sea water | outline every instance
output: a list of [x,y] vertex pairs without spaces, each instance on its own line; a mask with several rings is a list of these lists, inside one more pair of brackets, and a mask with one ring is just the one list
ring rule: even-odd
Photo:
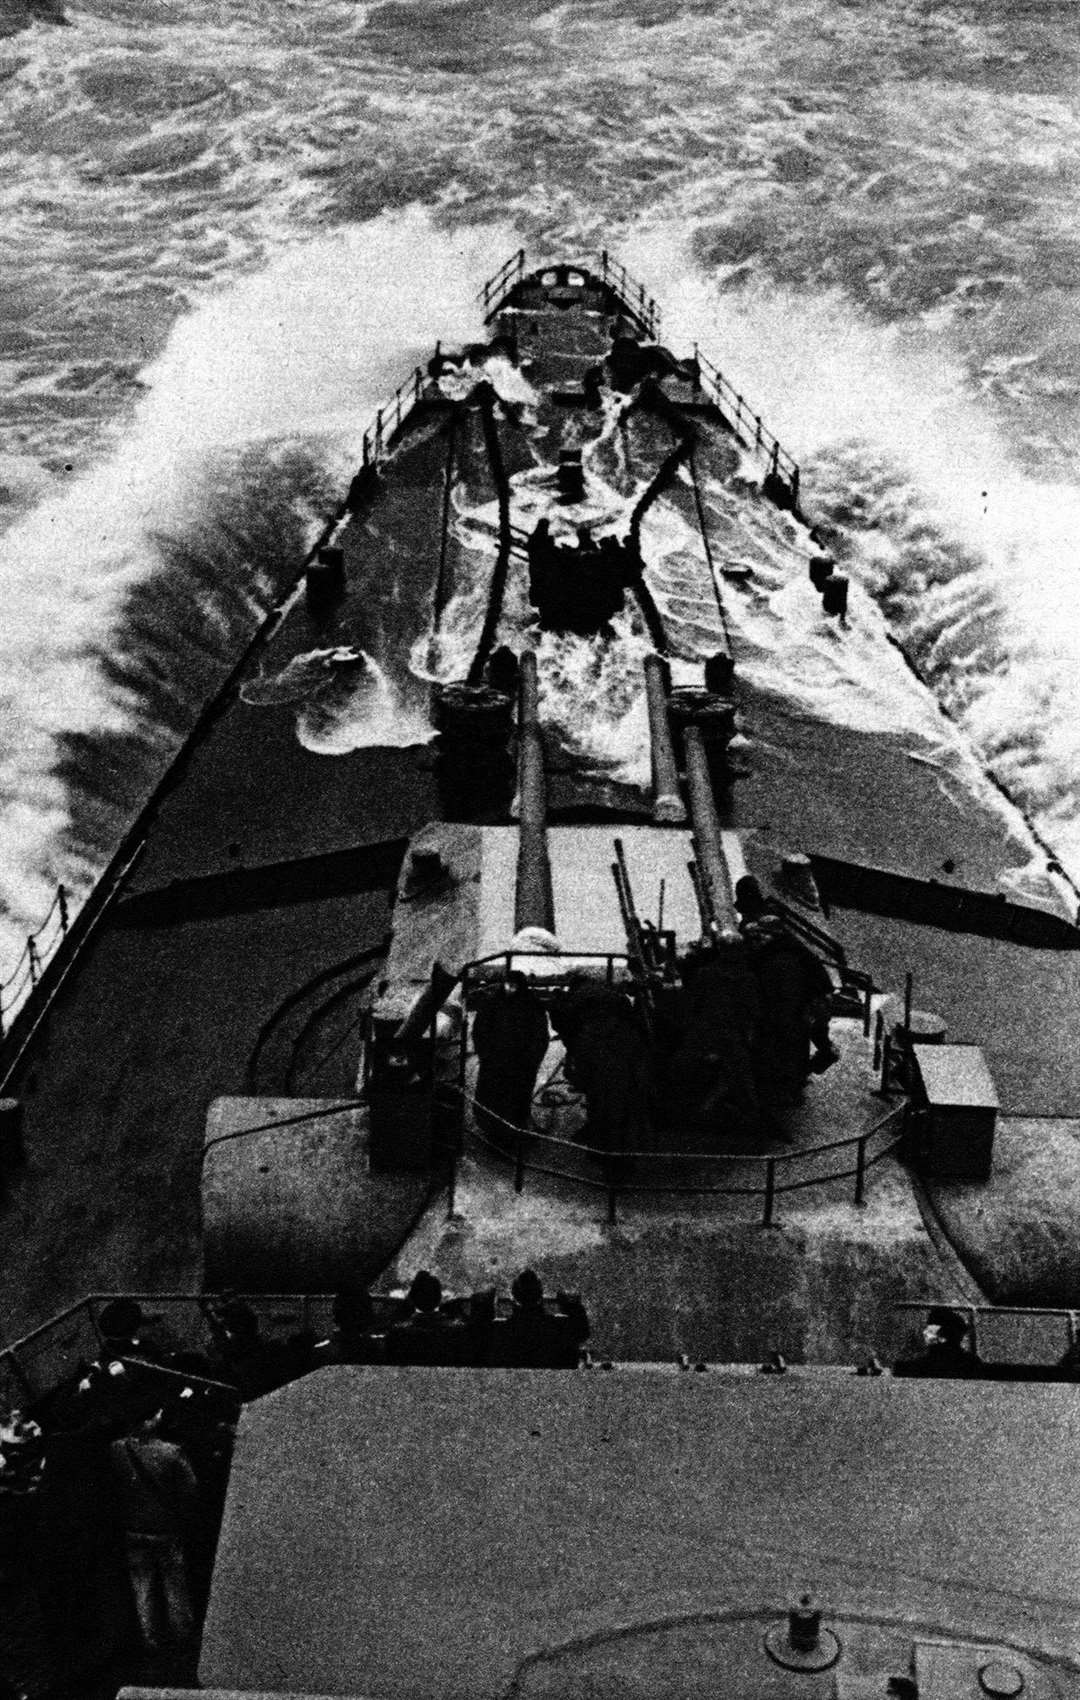
[[[480,334],[475,289],[519,245],[540,258],[606,246],[638,273],[665,307],[665,336],[681,350],[697,339],[801,464],[805,507],[833,527],[856,588],[851,642],[839,671],[829,635],[792,602],[805,689],[820,677],[831,710],[919,730],[928,708],[887,641],[891,633],[1075,877],[1080,875],[1080,582],[1077,557],[1080,336],[1075,329],[1080,63],[1072,0],[688,0],[489,0],[233,0],[107,0],[84,6],[8,1],[0,13],[0,978],[61,882],[84,893],[245,634],[286,583],[349,478],[370,413],[433,345]],[[643,771],[644,722],[623,675],[591,647],[548,642],[542,662],[588,757],[627,778]],[[317,733],[327,754],[428,731],[392,712],[401,677],[454,671],[453,621],[441,653],[422,631],[404,634],[400,654],[373,656],[368,688]],[[781,532],[743,521],[733,547],[775,598],[786,595],[788,552]],[[680,539],[670,528],[645,538],[677,575]],[[454,523],[484,529],[491,516],[458,512]],[[576,702],[596,709],[582,731]]]

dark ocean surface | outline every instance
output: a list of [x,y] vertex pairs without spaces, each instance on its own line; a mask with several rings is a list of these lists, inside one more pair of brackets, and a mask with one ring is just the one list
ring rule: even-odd
[[[700,341],[802,463],[805,506],[842,528],[845,559],[991,768],[1080,875],[1080,333],[1077,316],[1080,59],[1073,0],[772,0],[519,1],[121,0],[82,7],[0,1],[0,907],[0,975],[49,904],[57,879],[84,891],[222,669],[342,491],[373,409],[435,341],[479,335],[475,289],[518,244],[538,258],[606,245],[661,299],[669,342]],[[341,748],[387,735],[377,715]]]

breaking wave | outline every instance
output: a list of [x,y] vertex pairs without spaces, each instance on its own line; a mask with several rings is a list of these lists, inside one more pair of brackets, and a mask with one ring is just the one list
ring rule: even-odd
[[[1073,571],[1080,346],[1075,339],[1075,50],[1053,7],[869,8],[838,0],[732,3],[718,35],[716,7],[670,0],[573,0],[562,6],[314,1],[304,8],[169,0],[149,14],[132,0],[87,0],[62,29],[54,0],[13,0],[0,17],[5,246],[0,324],[0,580],[5,608],[0,660],[0,962],[47,909],[57,879],[84,890],[253,623],[282,590],[350,475],[367,415],[436,339],[467,342],[480,332],[472,291],[519,242],[544,255],[606,242],[656,291],[677,349],[698,338],[803,464],[805,502],[866,594],[840,647],[798,587],[803,546],[753,505],[740,519],[709,493],[725,559],[753,566],[751,589],[731,593],[748,665],[765,671],[781,613],[791,634],[798,684],[824,712],[921,725],[931,711],[885,640],[890,632],[1074,872],[1080,865],[1080,724],[1074,691],[1080,616]],[[427,682],[461,668],[492,524],[465,503],[455,521],[475,543],[477,568],[435,644],[420,614],[398,623],[388,601],[350,680],[347,662],[302,711],[304,736],[326,752],[427,734]],[[564,738],[603,769],[642,782],[645,744],[634,651],[543,636],[540,668]],[[671,508],[654,510],[645,529],[657,589],[688,657],[710,641],[714,611],[685,592],[696,548]],[[614,524],[627,491],[606,465]]]
[[[796,296],[770,289],[724,296],[713,279],[689,272],[668,292],[667,330],[677,345],[709,338],[787,447],[801,463],[804,507],[812,520],[826,528],[833,551],[882,609],[890,632],[947,712],[963,727],[990,771],[1048,840],[1075,879],[1080,877],[1080,726],[1077,679],[1080,656],[1079,492],[1073,484],[1039,482],[1018,466],[1000,429],[970,395],[963,369],[943,358],[940,344],[922,327],[881,326],[835,293]],[[868,676],[863,700],[872,714],[873,679]]]
[[[439,235],[416,210],[299,245],[266,269],[208,300],[179,321],[163,355],[140,375],[143,393],[117,446],[102,461],[8,525],[0,550],[0,586],[9,612],[0,635],[0,714],[10,731],[0,751],[0,894],[12,960],[62,882],[76,895],[87,890],[171,753],[263,614],[290,583],[327,514],[335,508],[359,460],[361,437],[376,407],[441,335],[466,339],[479,333],[474,281],[484,273],[466,242]],[[391,741],[397,708],[384,689],[353,722],[353,737],[309,714],[311,747],[347,749],[359,742]],[[438,287],[409,266],[420,249],[437,257]]]

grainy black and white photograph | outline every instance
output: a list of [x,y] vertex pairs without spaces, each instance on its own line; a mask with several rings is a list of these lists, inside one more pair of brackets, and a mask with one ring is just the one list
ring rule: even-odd
[[1080,710],[1080,44],[1071,0],[0,0],[0,1700],[821,1700],[1080,1700]]

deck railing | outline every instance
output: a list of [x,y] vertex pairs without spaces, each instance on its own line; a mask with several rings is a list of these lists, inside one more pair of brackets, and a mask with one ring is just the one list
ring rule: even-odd
[[661,333],[662,317],[658,303],[639,280],[635,279],[621,262],[612,259],[607,249],[601,251],[599,258],[600,275],[605,284],[614,291],[629,314],[643,324],[653,340],[658,340]]
[[899,1302],[892,1307],[896,1316],[912,1320],[942,1306],[964,1317],[970,1330],[973,1350],[979,1354],[984,1364],[1010,1364],[1021,1368],[1049,1370],[1057,1368],[1065,1353],[1075,1353],[1080,1341],[1080,1311],[1065,1308],[998,1305],[935,1298]]
[[[797,463],[733,384],[695,342],[694,355],[701,388],[740,441],[767,461],[770,476],[786,489],[791,507],[798,509],[801,476]],[[598,277],[613,292],[626,312],[651,339],[658,340],[661,332],[661,308],[640,281],[634,278],[622,263],[613,259],[606,249],[596,255],[590,255],[580,262],[580,270]],[[519,248],[485,284],[479,294],[486,320],[493,318],[526,274],[525,251]],[[575,262],[564,262],[559,269],[574,269]],[[543,276],[543,265],[537,271]]]
[[[606,1194],[608,1223],[617,1222],[619,1200],[635,1196],[744,1196],[761,1200],[761,1226],[775,1226],[778,1195],[820,1185],[852,1179],[854,1203],[863,1204],[869,1170],[904,1143],[907,1129],[907,1100],[893,1104],[867,1130],[838,1139],[778,1153],[760,1153],[603,1150],[547,1133],[533,1123],[526,1131],[506,1122],[506,1142],[489,1140],[474,1124],[475,1097],[469,1092],[470,1029],[467,1017],[450,1043],[457,1047],[455,1083],[442,1082],[457,1098],[458,1145],[451,1155],[449,1214],[454,1214],[458,1160],[471,1141],[513,1169],[515,1191],[522,1193],[529,1174],[552,1178]],[[518,951],[493,955],[467,965],[462,980],[466,1012],[471,991],[530,959],[543,970],[535,988],[551,992],[585,965],[591,965],[597,977],[634,995],[636,986],[628,956],[617,953],[577,953],[567,958]],[[582,1161],[594,1165],[596,1173],[581,1170]],[[487,1120],[502,1120],[485,1109]]]
[[[637,323],[642,332],[654,340],[659,337],[661,328],[661,311],[655,299],[621,262],[614,260],[606,249],[596,253],[590,253],[581,261],[563,261],[536,268],[541,278],[547,270],[571,271],[580,270],[583,274],[598,277],[615,295],[626,314]],[[484,284],[478,294],[486,322],[494,317],[523,278],[526,270],[524,249],[518,249]]]
[[60,942],[67,936],[70,918],[68,889],[60,883],[47,913],[40,925],[28,933],[22,953],[8,978],[0,982],[0,1040],[5,1035],[8,1022],[39,982],[43,968]]
[[745,398],[695,343],[694,358],[698,368],[702,388],[730,425],[734,433],[743,444],[768,459],[771,476],[779,480],[790,490],[792,506],[798,507],[800,484],[799,465],[782,447],[775,435],[765,426],[760,415],[753,412]]
[[395,391],[389,400],[378,409],[373,421],[364,434],[362,442],[362,463],[365,467],[376,464],[382,459],[391,438],[420,401],[425,389],[426,375],[418,365]]
[[[82,1366],[98,1358],[106,1344],[98,1323],[103,1308],[118,1297],[135,1299],[151,1329],[163,1329],[173,1349],[204,1352],[214,1343],[204,1307],[218,1302],[215,1295],[171,1292],[91,1293],[0,1351],[0,1414],[12,1408],[27,1409],[72,1381]],[[331,1294],[262,1293],[237,1295],[255,1311],[262,1332],[271,1340],[311,1329],[319,1338],[329,1335],[333,1326],[333,1298]]]
[[483,284],[478,297],[483,306],[486,318],[498,311],[504,300],[524,275],[525,267],[525,249],[520,248],[506,260],[500,268]]

